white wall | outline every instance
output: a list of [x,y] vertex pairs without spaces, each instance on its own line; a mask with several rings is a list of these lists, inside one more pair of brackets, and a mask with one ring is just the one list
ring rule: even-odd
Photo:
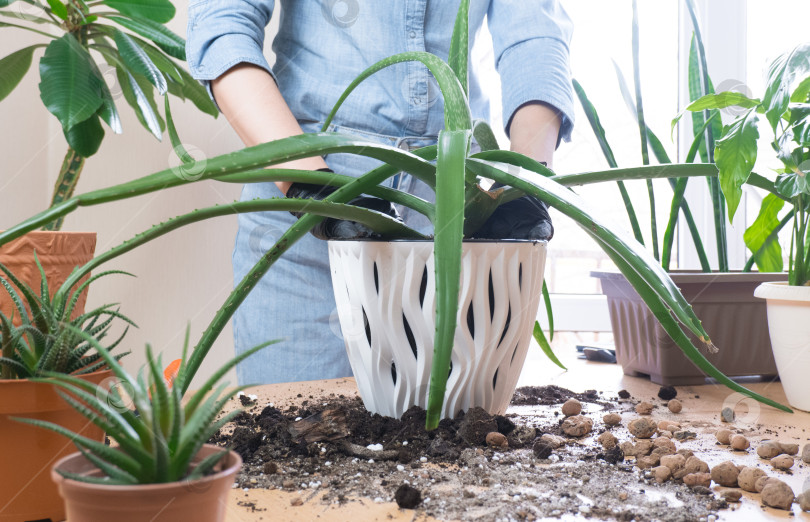
[[[144,344],[150,342],[155,350],[165,352],[165,361],[179,357],[186,325],[191,324],[192,344],[196,341],[232,288],[231,254],[236,226],[236,217],[224,217],[189,226],[152,242],[111,262],[107,267],[131,272],[139,277],[110,276],[93,285],[88,300],[88,307],[119,301],[123,312],[141,326],[127,335],[126,348],[134,353],[125,359],[125,366],[134,369],[144,364]],[[0,104],[0,230],[46,208],[66,147],[57,119],[47,112],[39,98],[37,64],[43,50],[35,52],[33,67],[14,92]],[[232,201],[239,198],[239,186],[202,182],[121,202],[80,209],[65,220],[64,230],[92,230],[98,233],[97,253],[108,249],[159,222],[194,209]],[[167,135],[161,144],[142,127],[122,97],[117,101],[125,132],[120,136],[108,132],[99,152],[87,161],[76,193],[81,193],[123,182],[167,168],[172,151]],[[200,113],[191,103],[177,100],[171,106],[181,140],[209,157],[241,148],[241,143],[222,115],[216,119]],[[221,335],[200,372],[201,378],[234,355],[230,325]],[[0,57],[44,39],[17,29],[4,28],[0,30]],[[177,2],[178,14],[168,27],[185,36],[186,2]]]

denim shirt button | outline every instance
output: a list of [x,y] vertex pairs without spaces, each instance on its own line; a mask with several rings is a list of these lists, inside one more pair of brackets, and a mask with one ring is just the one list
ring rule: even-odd
[[416,38],[417,35],[415,31],[412,30],[411,32],[410,30],[409,37],[412,39]]

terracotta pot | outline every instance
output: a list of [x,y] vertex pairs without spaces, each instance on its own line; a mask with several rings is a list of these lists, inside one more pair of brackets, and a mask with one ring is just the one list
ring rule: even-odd
[[[75,451],[75,447],[67,438],[48,430],[11,420],[10,417],[23,417],[50,421],[90,438],[100,441],[104,440],[103,432],[70,407],[56,392],[54,385],[23,380],[0,380],[0,448],[3,465],[0,474],[0,522],[17,522],[42,519],[63,520],[65,511],[56,487],[51,480],[48,472],[55,461]],[[98,385],[112,376],[112,372],[108,370],[90,374],[81,378]]]
[[[719,351],[713,355],[702,350],[707,359],[727,376],[775,376],[777,372],[767,328],[766,310],[763,302],[753,297],[753,290],[764,281],[787,280],[787,273],[708,273],[685,271],[673,271],[670,276],[694,310]],[[617,361],[622,367],[625,374],[649,376],[652,382],[664,385],[693,385],[705,383],[706,376],[688,359],[660,325],[641,298],[622,274],[615,272],[591,272],[592,276],[600,279],[602,291],[607,297],[615,344]],[[690,338],[695,346],[700,348],[703,344],[689,331]]]
[[[66,503],[68,522],[141,522],[145,521],[162,522],[192,521],[197,522],[220,522],[224,520],[228,496],[233,484],[235,476],[242,464],[242,459],[237,453],[230,451],[215,467],[216,473],[194,481],[182,481],[170,483],[129,486],[97,485],[66,479],[56,472],[57,469],[83,475],[102,476],[100,471],[82,455],[78,452],[62,459],[54,465],[51,475]],[[196,457],[201,459],[224,448],[205,444]]]
[[[366,410],[399,419],[412,405],[426,407],[434,347],[435,323],[434,261],[432,241],[329,241],[329,254],[333,286],[342,333],[353,372]],[[442,418],[454,418],[460,412],[478,406],[493,414],[503,414],[512,398],[529,346],[541,297],[547,241],[465,241],[463,245],[459,308]]]
[[[38,292],[41,278],[34,260],[34,250],[48,278],[49,289],[52,293],[64,282],[76,266],[81,266],[93,258],[96,244],[96,232],[32,231],[20,238],[0,247],[0,262],[11,270],[14,275],[28,284]],[[8,317],[13,309],[13,303],[4,289],[0,294],[0,311]],[[85,291],[80,298],[73,315],[75,317],[83,313],[87,293]]]
[[810,286],[790,286],[785,283],[764,283],[755,290],[755,296],[766,300],[769,331],[780,379],[789,404],[795,408],[810,412],[810,384],[807,379],[810,374]]

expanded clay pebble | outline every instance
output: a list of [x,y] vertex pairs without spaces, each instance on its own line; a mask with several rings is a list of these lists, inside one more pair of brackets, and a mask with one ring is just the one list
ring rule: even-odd
[[661,386],[658,392],[658,397],[663,400],[668,401],[675,398],[677,395],[677,390],[672,386]]
[[772,479],[767,481],[761,493],[762,503],[768,506],[789,511],[794,499],[794,494],[792,489],[783,481],[776,479]]
[[596,440],[601,444],[603,448],[608,450],[614,448],[618,443],[618,439],[610,432],[606,431],[600,435]]
[[582,410],[581,402],[574,398],[569,398],[563,405],[561,410],[563,414],[567,417],[575,416],[580,414]]
[[654,405],[648,402],[644,401],[636,405],[635,408],[636,413],[643,415],[651,415]]
[[782,453],[782,449],[780,444],[774,441],[767,441],[760,444],[757,448],[757,453],[760,458],[764,459],[769,460],[773,458]]
[[659,430],[664,431],[668,431],[672,432],[676,431],[680,429],[680,425],[678,423],[666,420],[661,420],[663,421],[659,421],[658,426]]
[[700,487],[704,487],[708,488],[711,484],[711,475],[708,473],[691,473],[683,476],[683,483],[687,486],[691,488]]
[[676,454],[674,455],[666,455],[661,457],[660,462],[661,466],[665,466],[671,470],[673,474],[684,467],[686,460],[683,455]]
[[747,449],[750,445],[748,440],[745,436],[737,434],[739,435],[734,435],[731,439],[731,447],[735,450],[742,451]]
[[641,469],[648,469],[656,467],[660,464],[660,458],[656,455],[650,455],[648,456],[636,457],[635,465]]
[[619,399],[629,399],[631,396],[629,392],[627,390],[623,389],[618,392]]
[[738,485],[742,489],[749,492],[757,492],[755,485],[759,479],[768,475],[760,468],[748,466],[750,467],[744,467],[740,472],[737,478]]
[[495,448],[508,448],[508,444],[506,436],[498,432],[491,432],[486,435],[486,445]]
[[657,483],[661,483],[665,482],[671,478],[672,474],[671,470],[667,466],[660,465],[652,469],[653,475]]
[[553,448],[551,449],[556,449],[563,445],[564,439],[560,437],[550,434],[543,434],[539,439],[545,442]]
[[783,454],[775,457],[770,460],[771,465],[776,469],[783,470],[787,470],[791,468],[794,463],[794,459],[792,456]]
[[657,430],[657,426],[654,421],[648,418],[641,418],[631,421],[628,425],[628,431],[637,438],[648,439],[654,435]]
[[534,454],[536,458],[541,459],[547,459],[551,455],[554,448],[552,446],[549,442],[539,437],[534,443],[532,449]]
[[711,470],[711,477],[714,482],[722,486],[731,487],[737,487],[739,481],[737,481],[740,471],[734,463],[730,461],[726,461],[713,467]]
[[785,443],[779,442],[778,444],[784,454],[791,455],[797,455],[799,448],[798,444],[792,443]]
[[754,488],[756,493],[761,493],[767,483],[772,480],[778,480],[771,477],[766,476],[762,476],[756,480]]
[[680,413],[682,410],[682,404],[679,400],[675,399],[673,399],[668,401],[667,406],[669,410],[673,413]]
[[810,512],[810,490],[802,493],[796,498],[796,500],[802,510],[806,512]]
[[592,430],[593,422],[589,417],[578,415],[569,417],[564,420],[561,426],[562,431],[568,435],[574,437],[581,437],[587,434]]
[[614,413],[610,413],[603,416],[603,421],[606,425],[611,426],[615,426],[620,424],[622,419],[621,415]]
[[722,422],[730,423],[735,420],[735,414],[733,409],[729,407],[726,407],[721,410],[721,418]]
[[810,444],[806,444],[803,448],[802,450],[801,459],[804,463],[810,464]]
[[717,439],[721,444],[728,445],[730,444],[731,437],[733,436],[733,431],[726,429],[719,429],[715,434]]

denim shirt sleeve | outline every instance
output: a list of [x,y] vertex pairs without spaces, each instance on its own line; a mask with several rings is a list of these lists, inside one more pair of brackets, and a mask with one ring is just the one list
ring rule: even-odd
[[272,69],[263,54],[263,47],[265,36],[265,29],[272,16],[275,0],[198,0],[190,2],[189,9],[186,49],[187,60],[192,76],[202,82],[211,96],[210,81],[216,79],[232,67],[243,62],[254,64],[266,70],[274,77]]
[[488,23],[492,36],[496,67],[501,78],[504,122],[507,133],[513,116],[522,105],[535,101],[548,103],[560,111],[562,123],[559,138],[570,141],[574,118],[573,88],[571,83],[569,63],[569,43],[574,29],[570,19],[557,0],[492,0],[488,12]]

